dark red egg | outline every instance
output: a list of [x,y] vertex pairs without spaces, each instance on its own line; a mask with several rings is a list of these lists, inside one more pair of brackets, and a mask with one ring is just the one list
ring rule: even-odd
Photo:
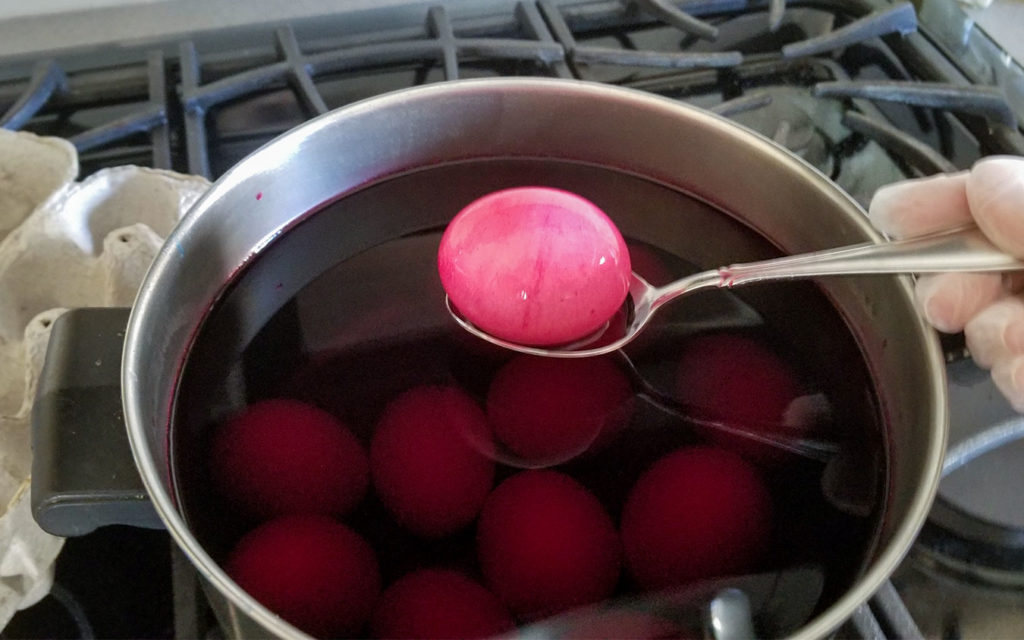
[[454,387],[424,386],[405,392],[388,405],[378,423],[371,442],[370,459],[373,481],[378,496],[399,524],[419,535],[433,537],[444,536],[469,524],[477,515],[492,486],[495,466],[493,459],[492,441],[484,413],[466,393]]
[[245,535],[237,544],[227,559],[225,570],[240,587],[273,612],[309,634],[321,637],[353,636],[360,633],[368,619],[380,590],[380,580],[376,558],[370,546],[352,530],[326,516],[314,515],[287,516],[267,522]]
[[628,421],[632,405],[632,392],[628,380],[610,358],[559,359],[519,355],[500,369],[491,383],[487,397],[487,416],[496,439],[525,465],[536,466],[562,463],[587,450],[603,432],[617,430]]
[[[802,395],[798,379],[792,368],[768,346],[750,337],[726,333],[717,333],[698,337],[688,343],[680,359],[677,380],[677,396],[680,401],[696,409],[700,417],[766,436],[802,437],[812,425],[798,419],[790,409],[794,401]],[[763,462],[780,457],[784,451],[752,439],[711,428],[708,433],[716,442]]]
[[479,584],[458,571],[439,569],[424,569],[406,575],[387,588],[379,599],[372,618],[372,630],[375,637],[385,639],[445,639],[490,637],[513,629],[513,622],[508,611],[496,596]]
[[621,553],[618,535],[610,518],[594,495],[567,475],[552,471],[523,471],[503,482],[489,497],[481,514],[478,529],[478,554],[483,574],[488,584],[514,614],[533,619],[551,615],[571,608],[596,602],[608,597],[614,589],[620,572]]
[[452,303],[466,319],[491,335],[519,344],[548,345],[576,341],[596,331],[622,306],[629,289],[631,271],[629,254],[621,234],[603,211],[581,196],[555,189],[540,187],[519,187],[488,194],[469,204],[452,219],[441,240],[437,262],[442,284]]
[[253,515],[265,518],[288,514],[317,513],[344,515],[355,507],[365,494],[369,481],[369,464],[363,447],[346,427],[331,415],[313,406],[291,399],[275,399],[255,403],[221,425],[214,434],[211,445],[210,472],[214,483],[223,495]]
[[708,447],[694,447],[680,450],[661,458],[636,481],[625,504],[621,521],[621,533],[628,567],[635,580],[644,588],[658,589],[682,585],[696,580],[742,573],[753,569],[767,545],[771,533],[772,507],[770,495],[756,469],[739,455],[727,450]]

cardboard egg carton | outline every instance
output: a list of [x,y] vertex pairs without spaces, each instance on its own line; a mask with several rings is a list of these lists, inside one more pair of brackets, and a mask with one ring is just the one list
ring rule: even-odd
[[29,495],[31,460],[30,420],[35,391],[53,321],[69,307],[131,306],[145,273],[171,228],[209,187],[209,181],[199,177],[131,166],[103,170],[77,183],[78,159],[74,147],[65,140],[0,129],[0,630],[19,608],[27,607],[46,595],[52,582],[52,568],[63,541],[40,530],[31,516]]

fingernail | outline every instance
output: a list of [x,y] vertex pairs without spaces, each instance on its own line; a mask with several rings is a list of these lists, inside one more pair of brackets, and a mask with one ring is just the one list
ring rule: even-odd
[[875,194],[870,204],[868,213],[869,219],[876,228],[890,236],[901,237],[924,234],[964,223],[971,219],[966,197],[967,172],[961,172],[899,182],[880,188]]
[[996,386],[1017,412],[1024,412],[1024,356],[1015,356],[1001,360],[992,368],[992,377]]
[[1003,360],[1012,352],[1008,342],[1015,333],[1024,322],[1024,304],[1019,298],[1008,298],[993,303],[979,313],[966,324],[965,331],[968,349],[975,360],[982,367],[991,368],[998,360]]
[[1005,328],[1004,337],[1006,347],[1009,352],[1018,355],[1024,354],[1024,324],[1016,323],[1012,323]]
[[895,235],[898,230],[898,217],[896,213],[902,200],[902,195],[908,188],[908,182],[899,182],[879,188],[875,193],[870,203],[868,213],[869,220],[876,229],[888,235]]
[[969,320],[1004,295],[1000,277],[992,274],[962,273],[944,273],[921,276],[918,280],[915,292],[919,307],[926,320],[942,332],[953,333],[961,331]]
[[966,345],[974,361],[982,368],[990,369],[993,365],[999,350],[998,330],[990,323],[978,322],[973,321],[967,324]]
[[978,225],[997,247],[1015,255],[1024,255],[1024,220],[1020,214],[1021,203],[1024,199],[1024,158],[994,157],[977,162],[967,180],[966,191],[971,210]]
[[943,288],[941,281],[936,277],[924,276],[918,279],[915,289],[915,295],[920,309],[926,320],[937,329],[944,332],[951,333],[959,331],[963,328],[955,326],[954,318],[961,294],[957,291],[948,291]]
[[1024,160],[1007,157],[985,158],[975,164],[967,181],[968,196],[972,209],[976,213],[993,200],[1001,197],[1009,190],[1016,187],[1017,179],[1024,174]]

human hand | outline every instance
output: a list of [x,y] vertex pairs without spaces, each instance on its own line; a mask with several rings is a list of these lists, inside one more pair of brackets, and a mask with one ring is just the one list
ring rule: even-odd
[[[1024,157],[1003,157],[983,158],[970,171],[896,183],[877,190],[869,209],[869,218],[875,227],[894,238],[912,237],[974,222],[997,247],[1017,257],[1024,257]],[[994,383],[1017,411],[1024,412],[1024,272],[1001,274],[967,274],[945,273],[919,276],[915,291],[918,306],[927,321],[941,331],[951,333],[964,331],[968,348],[978,365],[991,370]]]

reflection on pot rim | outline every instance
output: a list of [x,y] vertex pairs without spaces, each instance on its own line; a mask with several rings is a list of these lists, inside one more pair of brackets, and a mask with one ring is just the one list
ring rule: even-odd
[[[446,158],[551,156],[629,170],[701,196],[721,208],[736,213],[778,245],[793,251],[810,251],[852,240],[878,240],[855,203],[811,167],[764,139],[711,114],[643,93],[578,82],[530,79],[468,80],[403,91],[371,99],[317,118],[263,147],[222,177],[174,231],[147,276],[132,313],[122,367],[126,419],[135,460],[151,498],[172,535],[211,584],[229,600],[212,599],[230,633],[240,635],[247,629],[294,637],[298,632],[262,608],[229,580],[193,538],[171,499],[167,422],[172,394],[183,358],[199,324],[223,286],[254,252],[304,213],[365,183]],[[907,278],[882,278],[832,284],[825,289],[840,306],[869,359],[889,425],[893,463],[891,485],[900,489],[889,497],[895,517],[887,518],[881,554],[859,583],[834,605],[794,636],[804,638],[823,636],[840,624],[883,583],[910,545],[926,515],[937,486],[947,427],[944,374],[937,341],[915,312]],[[796,223],[793,212],[835,210],[836,224],[826,230]],[[599,123],[627,117],[637,124],[628,131],[610,130]],[[715,151],[696,159],[678,153],[683,144]],[[736,184],[737,162],[749,163],[752,178]],[[882,336],[898,334],[902,340],[883,343]],[[339,163],[337,149],[350,150]],[[395,145],[378,144],[389,136]]]

